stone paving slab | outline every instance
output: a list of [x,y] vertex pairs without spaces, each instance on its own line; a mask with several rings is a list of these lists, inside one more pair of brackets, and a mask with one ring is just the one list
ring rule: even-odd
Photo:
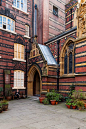
[[65,103],[61,103],[57,105],[46,105],[40,104],[38,101],[38,97],[37,99],[33,97],[31,98],[33,99],[29,98],[25,99],[15,100],[9,102],[9,107],[8,111],[4,111],[3,113],[0,113],[0,129],[86,129],[86,111],[80,111],[71,109],[67,109],[65,105]]

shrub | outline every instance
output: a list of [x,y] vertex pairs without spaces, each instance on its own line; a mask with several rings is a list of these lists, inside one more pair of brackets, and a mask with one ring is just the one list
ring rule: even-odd
[[43,101],[44,104],[47,105],[49,104],[49,101],[46,97]]
[[77,103],[78,108],[83,109],[84,109],[84,102],[80,100],[78,100]]

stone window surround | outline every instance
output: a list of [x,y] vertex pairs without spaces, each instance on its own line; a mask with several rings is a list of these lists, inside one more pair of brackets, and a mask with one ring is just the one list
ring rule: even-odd
[[[67,47],[69,43],[69,41],[72,41],[74,44],[74,40],[76,39],[72,38],[68,38],[64,44],[62,50],[61,49],[60,60],[60,77],[72,76],[76,75],[74,73],[74,55],[73,58],[72,70],[73,68],[72,73],[68,73],[69,66],[67,69],[67,74],[64,74],[64,54],[65,50]],[[73,51],[73,56],[74,54],[74,49]],[[75,49],[75,44],[74,47]]]

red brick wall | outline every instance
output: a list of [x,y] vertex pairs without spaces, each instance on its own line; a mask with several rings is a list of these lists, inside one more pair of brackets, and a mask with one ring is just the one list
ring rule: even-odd
[[[23,86],[26,86],[26,63],[24,62],[17,61],[13,61],[14,55],[14,42],[19,43],[17,42],[16,42],[19,37],[19,41],[20,45],[22,40],[22,43],[25,47],[25,60],[26,58],[26,44],[30,43],[29,42],[25,37],[24,39],[25,31],[25,24],[31,25],[30,26],[30,37],[32,34],[32,30],[31,32],[32,28],[32,2],[31,0],[27,0],[27,13],[30,13],[28,14],[27,14],[23,12],[12,7],[12,0],[7,0],[9,1],[2,0],[2,6],[0,6],[0,14],[1,12],[2,8],[4,13],[5,12],[5,8],[7,8],[9,11],[10,16],[11,14],[16,18],[15,21],[15,31],[17,34],[10,33],[6,31],[2,30],[0,30],[0,57],[1,55],[0,62],[0,87],[3,87],[4,84],[2,83],[4,82],[3,77],[3,70],[6,69],[11,70],[11,87],[13,87],[14,83],[14,72],[15,68],[17,70],[23,70],[25,73],[25,85]],[[4,15],[6,14],[2,14]],[[20,40],[21,38],[21,42]]]
[[[35,0],[35,3],[33,4],[37,4],[38,9],[37,7],[38,16],[37,18],[38,18],[37,24],[38,28],[37,26],[38,43],[43,44],[49,39],[56,35],[57,35],[62,32],[65,31],[65,1],[63,5],[63,1],[60,1],[60,2],[56,0]],[[55,16],[53,13],[53,5],[57,7],[58,9],[58,16]]]
[[[79,0],[70,0],[70,2],[65,5],[66,12],[65,15],[65,25],[66,23],[65,28],[66,30],[71,29],[73,26],[74,13],[76,9],[77,5],[74,4],[77,4],[77,1]],[[75,6],[73,7],[72,8],[73,5]]]
[[[64,30],[65,32],[65,7],[62,1],[53,0],[49,0],[49,39],[63,32]],[[53,6],[57,7],[58,9],[58,16],[55,16],[53,13]]]

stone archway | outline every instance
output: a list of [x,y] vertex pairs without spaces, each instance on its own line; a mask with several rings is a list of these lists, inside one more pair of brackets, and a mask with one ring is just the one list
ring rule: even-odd
[[34,64],[30,69],[28,73],[28,78],[27,91],[27,96],[39,95],[41,93],[42,89],[42,85],[41,74],[39,69],[37,65]]
[[68,44],[73,42],[73,44],[75,39],[70,37],[69,37],[64,44],[61,50],[60,57],[60,75],[61,77],[64,73],[64,61],[65,49],[66,49]]

